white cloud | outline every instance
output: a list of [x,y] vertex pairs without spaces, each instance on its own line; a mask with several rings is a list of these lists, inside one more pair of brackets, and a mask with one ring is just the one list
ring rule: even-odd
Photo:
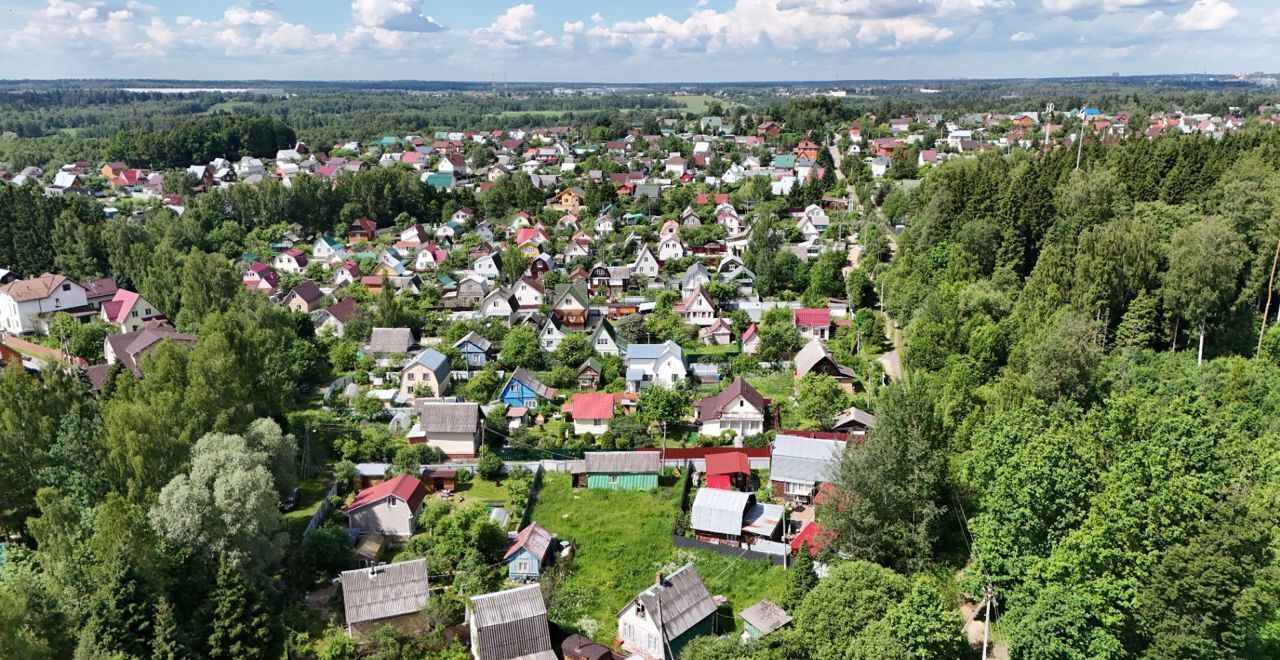
[[1035,39],[1036,34],[1024,31],[1020,31],[1010,35],[1010,40],[1016,42],[1026,42]]
[[1263,17],[1261,23],[1262,31],[1265,35],[1273,37],[1280,37],[1280,12],[1276,12]]
[[1185,12],[1174,16],[1174,24],[1178,29],[1186,31],[1210,31],[1222,28],[1239,15],[1239,11],[1223,0],[1198,0]]
[[533,4],[520,4],[511,7],[497,17],[490,25],[472,31],[473,38],[482,48],[493,47],[515,48],[524,47],[547,47],[555,45],[556,41],[544,31],[535,28],[534,23],[536,13]]
[[423,12],[423,0],[352,0],[352,13],[357,26],[362,27],[411,32],[436,32],[444,29],[442,25]]

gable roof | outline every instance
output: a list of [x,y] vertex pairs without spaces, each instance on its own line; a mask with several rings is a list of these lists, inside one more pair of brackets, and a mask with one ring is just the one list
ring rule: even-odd
[[447,357],[441,353],[433,349],[427,349],[414,356],[405,366],[406,369],[414,365],[422,365],[428,370],[432,372],[438,382],[442,382],[450,373],[450,366]]
[[673,640],[715,613],[716,606],[691,561],[639,594],[636,599],[663,633],[667,641]]
[[796,326],[830,326],[830,309],[797,308],[794,312],[794,322]]
[[419,399],[414,402],[414,407],[420,415],[420,428],[427,433],[474,433],[479,426],[481,415],[479,404],[474,402],[450,401]]
[[130,311],[140,298],[139,294],[134,292],[123,289],[118,289],[110,302],[104,303],[102,309],[108,320],[113,323],[121,323],[126,320],[128,311]]
[[370,353],[407,353],[414,342],[410,328],[373,328],[367,346]]
[[580,305],[585,309],[589,304],[589,295],[586,285],[580,282],[573,282],[568,284],[560,284],[555,287],[554,294],[553,308],[558,307],[563,300],[567,297],[571,297]]
[[346,571],[341,574],[341,581],[346,621],[348,625],[420,612],[427,600],[429,591],[427,566],[425,558]]
[[63,284],[70,281],[65,276],[49,273],[45,273],[37,277],[23,280],[16,280],[0,287],[0,293],[7,293],[15,302],[23,302],[48,298]]
[[571,409],[574,419],[612,419],[614,415],[614,396],[609,393],[576,393],[571,400]]
[[291,290],[290,297],[295,296],[308,303],[312,303],[321,299],[324,295],[317,284],[309,279],[300,283]]
[[764,634],[775,631],[791,623],[792,617],[770,600],[764,599],[742,611],[740,615],[744,621]]
[[661,465],[661,454],[656,451],[611,451],[609,452],[587,452],[583,454],[587,473],[659,473]]
[[474,331],[471,331],[453,344],[453,348],[459,348],[464,344],[469,343],[473,345],[478,349],[484,352],[490,351],[492,343],[486,338]]
[[682,359],[683,359],[683,352],[679,345],[672,341],[668,341],[660,344],[632,344],[628,345],[625,356],[627,360],[656,360],[662,357],[669,352]]
[[383,501],[388,497],[393,496],[405,502],[411,510],[417,507],[422,501],[426,494],[426,490],[419,479],[411,475],[403,474],[392,479],[370,487],[359,492],[356,497],[344,510],[348,512]]
[[344,298],[324,310],[338,321],[344,323],[358,310],[358,306],[354,299],[348,298]]
[[550,637],[545,604],[539,584],[530,584],[516,588],[471,598],[472,645],[475,656],[484,659],[555,660]]
[[140,331],[108,335],[106,341],[111,347],[116,360],[136,376],[142,376],[140,359],[143,353],[164,340],[168,340],[183,344],[194,344],[197,340],[197,336],[193,334],[180,333],[168,325],[145,328]]
[[516,367],[508,381],[509,384],[512,381],[519,382],[533,391],[536,395],[545,399],[550,399],[555,397],[557,390],[546,386],[529,372],[522,367]]
[[782,434],[778,434],[774,439],[770,475],[771,480],[811,485],[816,483],[830,481],[843,453],[846,443],[840,441],[811,438]]
[[794,356],[793,361],[797,376],[802,377],[811,371],[822,361],[829,361],[841,374],[852,377],[857,376],[852,370],[836,363],[827,350],[816,337],[809,342]]
[[511,544],[504,555],[504,559],[509,559],[520,550],[526,550],[541,562],[545,560],[553,544],[554,536],[548,531],[535,522],[532,522],[520,531]]
[[766,403],[764,397],[742,378],[738,377],[727,387],[719,393],[702,399],[697,405],[697,420],[703,421],[719,419],[725,407],[736,398],[740,396],[763,413]]

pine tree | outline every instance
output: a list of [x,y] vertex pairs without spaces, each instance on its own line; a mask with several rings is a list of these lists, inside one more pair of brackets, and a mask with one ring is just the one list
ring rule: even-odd
[[280,654],[275,618],[261,599],[260,592],[252,588],[243,575],[224,561],[220,566],[215,590],[211,596],[213,607],[212,631],[207,644],[209,658],[216,660],[239,660],[275,658]]
[[1117,328],[1115,334],[1115,344],[1122,347],[1145,348],[1154,348],[1156,343],[1159,324],[1156,297],[1148,292],[1143,291],[1133,300]]
[[790,569],[789,582],[783,604],[784,609],[792,609],[798,607],[804,598],[818,583],[818,579],[814,571],[814,563],[810,553],[808,541],[804,541],[801,545],[795,563]]
[[181,643],[172,605],[167,598],[162,597],[156,602],[154,622],[154,635],[151,646],[151,660],[177,660],[187,656]]
[[108,656],[117,654],[129,657],[142,657],[146,654],[151,634],[151,607],[136,573],[131,566],[124,564],[103,585],[91,606],[90,614],[85,633],[92,636],[98,649]]

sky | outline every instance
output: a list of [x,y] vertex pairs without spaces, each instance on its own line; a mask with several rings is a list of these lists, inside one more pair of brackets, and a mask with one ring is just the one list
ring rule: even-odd
[[1028,77],[1175,73],[1276,71],[1274,40],[1280,37],[1280,3],[1276,0],[643,0],[639,2],[427,0],[0,0],[0,78],[120,78],[326,80],[492,80],[590,82],[683,82]]

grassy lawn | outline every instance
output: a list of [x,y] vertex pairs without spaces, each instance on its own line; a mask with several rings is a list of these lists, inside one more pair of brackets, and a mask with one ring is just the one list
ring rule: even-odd
[[283,514],[284,525],[291,537],[296,540],[301,538],[312,516],[316,513],[324,496],[332,485],[331,478],[324,475],[301,481],[298,486],[299,490],[299,500],[298,505],[294,510]]
[[490,481],[483,480],[475,476],[469,484],[459,484],[451,501],[457,506],[464,506],[485,505],[497,503],[506,508],[514,516],[518,516],[519,512],[511,511],[510,502],[510,496],[505,486],[496,484]]
[[[670,540],[679,490],[665,485],[660,493],[589,490],[572,491],[567,474],[548,473],[534,510],[534,520],[563,539],[572,539],[577,545],[572,571],[559,585],[551,603],[550,617],[565,629],[579,629],[605,644],[611,641],[616,631],[616,613],[653,581],[656,572],[668,573],[692,560],[712,595],[722,594],[728,598],[727,608],[735,614],[734,627],[740,631],[741,623],[736,614],[762,598],[779,599],[786,588],[786,571],[765,561],[748,561],[701,551],[677,550]],[[730,625],[728,619],[721,617],[720,626]]]
[[740,353],[740,347],[736,344],[730,344],[726,345],[700,345],[685,351],[686,355],[691,357],[703,355],[736,355]]
[[792,371],[781,371],[760,375],[754,374],[746,376],[746,380],[764,397],[775,402],[785,402],[792,396],[796,380]]
[[686,112],[691,112],[697,114],[704,114],[707,110],[710,103],[717,100],[725,109],[738,104],[733,102],[721,99],[708,95],[672,95],[667,97],[674,105],[681,108]]

